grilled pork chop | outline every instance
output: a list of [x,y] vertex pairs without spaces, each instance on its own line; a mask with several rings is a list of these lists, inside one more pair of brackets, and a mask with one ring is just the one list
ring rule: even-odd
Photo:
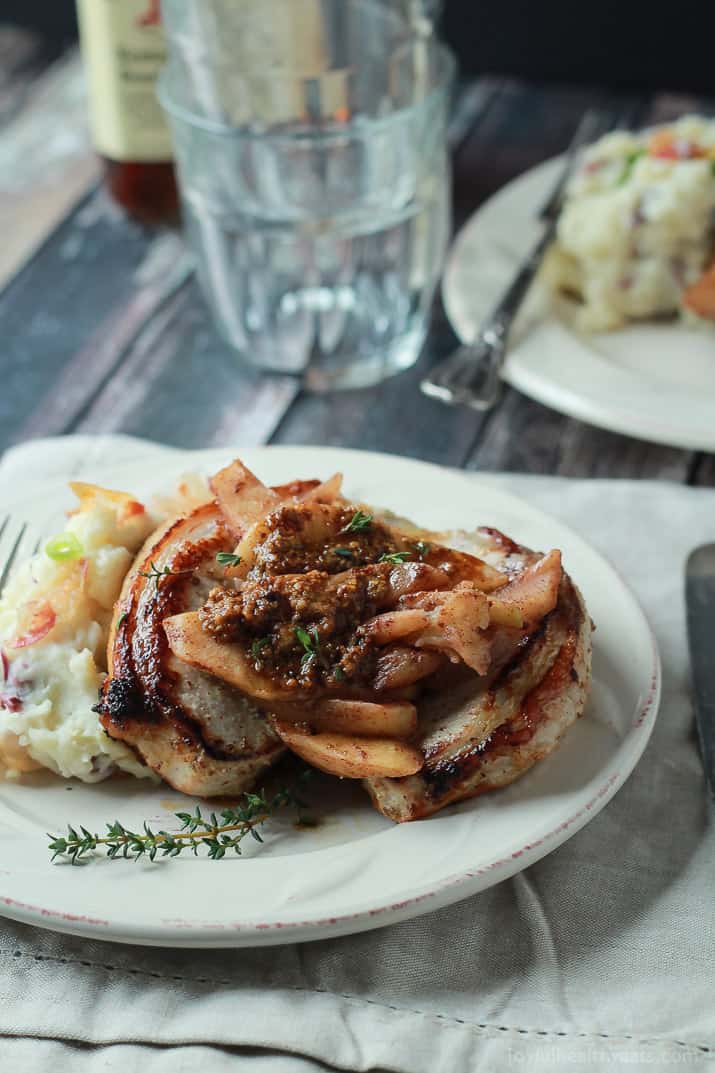
[[215,503],[207,503],[183,518],[166,524],[146,542],[124,584],[109,639],[108,664],[110,669],[97,710],[107,734],[130,745],[146,764],[180,792],[206,796],[239,794],[253,786],[259,774],[285,752],[282,744],[246,696],[225,683],[178,660],[168,647],[162,623],[167,616],[198,609],[223,574],[215,559],[219,551],[232,551],[235,541]]
[[[564,572],[555,609],[544,619],[539,629],[525,638],[502,630],[491,673],[483,680],[462,667],[450,682],[435,682],[436,689],[420,698],[418,739],[413,740],[426,759],[420,773],[402,778],[372,778],[363,781],[377,809],[397,823],[431,815],[448,805],[509,784],[555,748],[563,732],[581,715],[585,705],[590,678],[591,650],[591,623],[578,590]],[[480,530],[477,544],[469,549],[492,565],[512,576],[541,558],[493,530]]]

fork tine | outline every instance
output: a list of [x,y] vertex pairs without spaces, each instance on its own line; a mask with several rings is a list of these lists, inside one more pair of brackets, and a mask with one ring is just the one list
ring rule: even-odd
[[0,539],[1,539],[6,529],[10,519],[9,516],[5,516],[0,525]]
[[[0,573],[0,595],[8,578],[13,564],[16,558],[27,529],[27,523],[23,523],[10,551],[9,556],[5,562]],[[3,532],[8,520],[8,518],[3,525]]]

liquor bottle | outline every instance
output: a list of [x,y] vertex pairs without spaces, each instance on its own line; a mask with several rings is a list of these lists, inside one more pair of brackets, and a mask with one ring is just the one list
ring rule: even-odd
[[145,224],[173,223],[178,217],[178,200],[169,131],[156,96],[156,78],[166,59],[166,48],[161,24],[160,0],[77,0],[81,43],[87,76],[91,127],[95,146],[104,163],[106,186],[112,196],[128,214]]

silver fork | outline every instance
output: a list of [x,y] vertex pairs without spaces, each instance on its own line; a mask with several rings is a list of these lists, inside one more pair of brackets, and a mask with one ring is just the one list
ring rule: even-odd
[[452,405],[463,404],[480,411],[490,410],[498,398],[501,371],[506,355],[510,329],[547,250],[554,238],[566,188],[583,148],[607,130],[610,125],[602,111],[590,110],[585,112],[566,152],[566,159],[555,184],[540,212],[546,226],[540,238],[515,275],[495,307],[481,326],[474,342],[459,347],[420,383],[424,394]]
[[0,559],[0,597],[6,585],[28,529],[27,523],[22,523],[16,530],[12,525],[11,516],[7,515],[0,522],[0,546],[6,533],[10,539],[10,549],[5,559]]

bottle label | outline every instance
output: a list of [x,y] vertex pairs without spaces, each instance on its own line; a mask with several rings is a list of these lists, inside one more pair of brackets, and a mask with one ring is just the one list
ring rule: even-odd
[[82,48],[88,84],[90,119],[95,147],[99,153],[115,161],[162,162],[172,159],[171,139],[166,121],[156,96],[157,76],[166,59],[166,45],[160,21],[160,0],[77,0]]

